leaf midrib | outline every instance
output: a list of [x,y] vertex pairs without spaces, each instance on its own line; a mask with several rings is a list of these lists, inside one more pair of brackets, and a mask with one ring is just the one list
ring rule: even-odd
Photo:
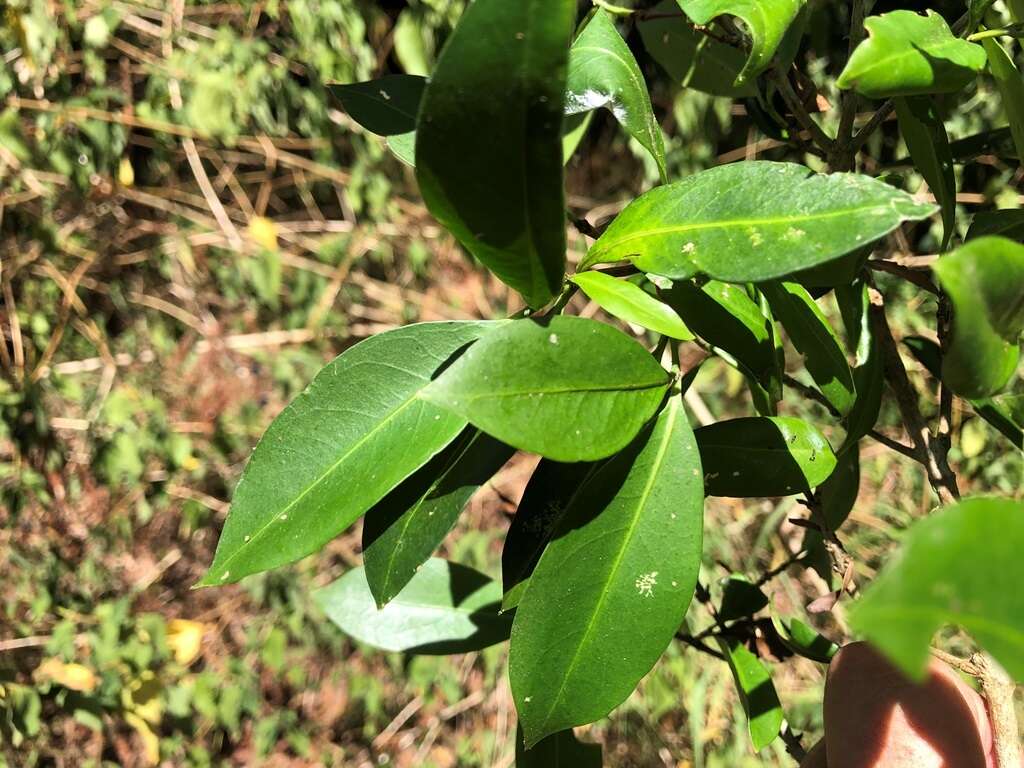
[[602,246],[597,242],[587,259],[588,263],[595,257],[617,248],[631,241],[660,235],[675,234],[682,234],[693,231],[788,224],[817,221],[892,208],[891,202],[885,202],[813,214],[756,219],[731,219],[708,222],[700,222],[652,228],[625,235]]
[[557,395],[614,392],[625,392],[642,391],[663,388],[667,383],[667,379],[654,383],[619,384],[603,386],[575,387],[565,387],[549,389],[531,389],[527,390],[498,392],[491,390],[481,393],[467,393],[458,396],[471,401],[490,399],[499,399],[540,395]]

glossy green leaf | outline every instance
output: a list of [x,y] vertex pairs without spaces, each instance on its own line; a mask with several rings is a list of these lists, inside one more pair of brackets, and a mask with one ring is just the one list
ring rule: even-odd
[[414,131],[408,133],[400,134],[387,137],[385,143],[392,154],[407,165],[415,168],[415,151],[416,135]]
[[502,610],[508,610],[518,605],[529,579],[550,539],[556,523],[582,488],[587,478],[599,467],[600,463],[580,463],[568,464],[542,459],[529,480],[505,538],[502,554],[503,595]]
[[726,656],[748,721],[749,733],[754,750],[759,751],[773,742],[779,735],[784,719],[782,708],[768,667],[742,643],[730,637],[719,637],[718,644]]
[[564,276],[566,244],[563,178],[562,117],[569,42],[574,28],[576,4],[570,0],[476,0],[467,9],[446,44],[424,94],[417,130],[416,156],[417,178],[428,209],[466,248],[501,279],[522,294],[531,307],[543,306],[555,296]]
[[[976,414],[987,422],[1009,440],[1017,448],[1024,449],[1024,396],[1009,395],[989,398],[967,399]],[[921,337],[905,337],[903,343],[934,378],[941,380],[941,364],[942,356],[940,347],[935,341]]]
[[716,17],[726,14],[740,18],[744,23],[751,38],[750,55],[743,70],[737,77],[738,84],[750,79],[768,67],[787,30],[796,18],[806,0],[678,0],[679,5],[695,24],[706,25]]
[[387,651],[421,654],[453,654],[479,650],[503,641],[510,635],[511,618],[498,614],[501,592],[499,584],[473,569],[437,558],[427,560],[413,578],[391,602],[379,610],[369,589],[363,568],[356,568],[325,587],[314,591],[313,597],[330,620],[344,632],[359,641]]
[[417,570],[435,551],[455,525],[459,515],[473,494],[503,466],[515,450],[471,427],[462,437],[408,478],[365,514],[362,536],[364,565],[370,589],[380,607],[395,596],[415,574]]
[[1018,241],[1024,241],[1024,210],[1018,209],[1006,209],[977,213],[973,219],[967,235],[967,240],[973,240],[981,237],[997,235]]
[[327,84],[328,91],[339,100],[349,116],[367,130],[379,136],[394,136],[415,131],[417,116],[427,81],[425,77],[410,75],[387,75],[375,80],[350,84]]
[[599,8],[573,43],[569,55],[569,65],[566,86],[566,115],[589,112],[599,108],[607,108],[632,137],[649,151],[657,163],[662,180],[666,179],[664,138],[654,114],[646,84],[635,58],[616,28],[610,13]]
[[633,283],[594,271],[575,274],[570,279],[580,287],[586,295],[610,314],[622,320],[679,340],[692,340],[694,336],[672,308],[655,298]]
[[592,121],[593,111],[583,114],[578,114],[566,117],[563,127],[563,161],[567,164],[575,153],[579,145],[582,141]]
[[1020,554],[1024,549],[1024,503],[991,498],[973,498],[942,509],[914,525],[904,538],[901,551],[869,586],[862,599],[853,606],[850,615],[851,626],[889,656],[908,673],[920,678],[924,673],[934,632],[948,623],[958,626],[970,633],[1018,681],[1024,681],[1024,590],[1020,590]]
[[696,434],[705,474],[706,493],[711,496],[723,496],[739,498],[788,496],[805,492],[823,483],[835,469],[837,460],[827,440],[815,427],[799,419],[787,418],[749,417],[720,422],[698,429]]
[[733,621],[737,619],[751,617],[769,604],[769,599],[761,589],[752,583],[744,576],[737,574],[733,574],[725,580],[721,604],[717,614],[718,621],[723,622]]
[[543,739],[527,751],[525,747],[521,725],[517,730],[515,768],[602,768],[602,745],[578,741],[571,729],[556,733]]
[[1024,324],[1024,247],[1005,238],[986,237],[973,240],[935,263],[933,269],[939,282],[952,301],[954,312],[951,341],[943,362],[942,378],[956,393],[969,398],[987,397],[1003,389],[1016,369],[1020,354],[1019,340]]
[[856,393],[853,374],[839,340],[824,314],[805,288],[795,283],[765,283],[761,288],[775,316],[786,330],[793,345],[803,357],[806,369],[819,390],[838,412],[845,415],[851,411],[855,403]]
[[501,321],[416,324],[375,336],[352,347],[323,369],[307,389],[274,420],[254,451],[238,484],[212,566],[199,585],[230,584],[245,576],[292,562],[321,548],[453,440],[466,425],[465,419],[422,399],[421,394],[439,368],[469,344],[504,325]]
[[837,456],[837,466],[830,476],[818,488],[817,496],[824,523],[832,531],[839,530],[846,521],[854,508],[859,495],[861,474],[858,446],[854,445]]
[[989,63],[990,70],[995,80],[1001,96],[1002,102],[1018,157],[1024,157],[1024,79],[1001,43],[994,39],[984,39],[983,44]]
[[894,102],[900,130],[917,170],[924,178],[941,208],[944,234],[942,248],[946,249],[955,231],[956,201],[956,181],[953,157],[949,147],[948,135],[934,99],[927,97],[897,97]]
[[521,320],[509,323],[475,344],[426,390],[423,397],[464,417],[479,428],[514,447],[562,462],[591,461],[609,456],[628,445],[660,405],[669,381],[668,374],[640,344],[611,326],[579,317],[557,316],[543,321]]
[[679,85],[714,95],[730,97],[748,97],[756,95],[756,84],[749,79],[736,84],[745,63],[745,55],[736,48],[695,30],[686,19],[678,15],[677,0],[664,0],[651,10],[651,18],[641,20],[637,26],[645,47],[652,57]]
[[533,573],[517,611],[512,634],[509,674],[513,695],[528,745],[560,730],[600,719],[625,699],[662,654],[681,624],[695,587],[701,557],[703,498],[698,452],[680,397],[671,397],[658,418],[631,447],[603,465],[589,480],[558,522],[552,538]]
[[700,287],[689,281],[677,281],[662,296],[685,321],[691,330],[736,364],[739,369],[752,378],[775,399],[781,399],[781,372],[775,348],[771,324],[743,287],[711,280]]
[[986,60],[984,48],[956,37],[942,16],[930,9],[924,16],[908,10],[897,10],[883,15],[870,17],[864,21],[869,36],[855,50],[836,84],[842,89],[853,89],[870,98],[957,92],[967,86],[984,67]]
[[593,246],[582,268],[598,263],[630,259],[640,270],[676,280],[701,274],[727,282],[764,282],[835,260],[889,233],[905,221],[925,218],[937,210],[933,205],[916,202],[911,196],[880,181],[856,174],[818,175],[797,164],[754,161],[721,166],[697,174],[679,182],[655,188],[628,205]]
[[828,664],[839,649],[838,645],[820,634],[799,619],[791,618],[783,618],[773,614],[772,619],[773,625],[782,643],[796,655],[824,664]]

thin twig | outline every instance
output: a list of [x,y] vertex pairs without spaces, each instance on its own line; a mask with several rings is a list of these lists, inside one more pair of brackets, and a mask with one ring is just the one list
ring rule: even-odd
[[932,279],[930,270],[921,270],[901,265],[891,261],[878,259],[867,260],[867,266],[875,271],[884,272],[901,278],[934,295],[939,295],[939,288]]
[[933,438],[921,413],[918,400],[918,394],[911,383],[886,317],[881,295],[872,288],[871,293],[870,317],[874,334],[879,341],[883,354],[885,377],[895,395],[900,412],[915,449],[915,459],[925,467],[930,484],[943,504],[950,504],[960,497],[956,476],[949,467],[947,453],[940,441]]
[[787,106],[801,126],[808,131],[816,144],[822,149],[829,153],[833,148],[835,143],[813,119],[808,112],[794,89],[787,76],[784,72],[776,71],[774,79]]

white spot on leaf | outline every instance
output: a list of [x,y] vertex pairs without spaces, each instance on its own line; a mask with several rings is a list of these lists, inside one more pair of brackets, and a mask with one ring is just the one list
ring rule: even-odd
[[640,596],[653,597],[653,588],[657,583],[657,578],[658,572],[654,571],[649,573],[643,574],[635,580],[635,586]]

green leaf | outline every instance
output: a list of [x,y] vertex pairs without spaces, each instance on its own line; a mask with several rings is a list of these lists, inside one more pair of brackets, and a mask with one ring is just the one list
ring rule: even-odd
[[853,89],[870,98],[958,92],[968,85],[984,67],[986,59],[982,46],[957,38],[941,15],[930,9],[924,16],[908,10],[897,10],[883,15],[870,17],[864,21],[869,36],[857,47],[836,83],[841,89]]
[[589,271],[576,274],[570,278],[590,298],[610,314],[622,320],[678,340],[691,340],[695,338],[674,310],[633,283],[594,271]]
[[602,768],[602,748],[600,744],[582,742],[576,739],[571,729],[559,732],[541,740],[532,749],[526,750],[521,725],[517,731],[515,764],[516,768]]
[[764,282],[835,260],[889,233],[904,221],[923,219],[936,211],[933,205],[916,202],[911,196],[880,181],[856,174],[818,175],[797,164],[754,161],[721,166],[697,174],[679,182],[655,188],[630,204],[592,247],[581,269],[600,263],[629,259],[642,271],[675,279],[685,279],[701,274],[727,282]]
[[620,331],[605,324],[577,317],[557,316],[543,321],[521,320],[509,323],[475,344],[424,392],[425,398],[464,417],[479,428],[514,447],[563,462],[590,461],[609,456],[627,446],[656,411],[669,384],[669,376],[643,347]]
[[848,431],[839,453],[847,452],[876,426],[880,412],[885,384],[884,367],[879,341],[872,332],[869,315],[870,300],[868,284],[857,283],[845,288],[839,288],[836,292],[839,305],[847,329],[851,350],[856,356],[857,364],[853,372],[857,396],[853,408],[844,420],[844,428]]
[[424,77],[409,75],[388,75],[375,80],[350,84],[327,84],[328,91],[339,100],[349,116],[365,129],[379,136],[392,136],[408,133],[415,130],[417,116],[427,81]]
[[471,428],[462,437],[412,475],[366,513],[362,535],[364,564],[370,589],[379,606],[383,606],[397,594],[431,556],[455,525],[459,515],[473,494],[503,466],[514,453],[514,449]]
[[995,80],[1002,98],[1002,103],[1008,119],[1011,133],[1018,157],[1024,157],[1024,79],[1012,60],[998,40],[989,38],[982,41],[988,59],[990,70]]
[[691,330],[715,348],[716,352],[733,361],[737,367],[764,389],[769,397],[779,401],[782,394],[781,372],[770,321],[742,287],[714,281],[710,281],[699,287],[689,281],[677,281],[662,295],[683,319]]
[[[1009,395],[991,398],[967,399],[976,414],[987,422],[1003,435],[1017,448],[1024,449],[1024,410],[1021,406],[1024,401],[1024,396]],[[935,341],[921,337],[906,337],[903,342],[915,357],[935,379],[941,380],[941,364],[942,356],[940,347]]]
[[580,463],[568,464],[542,459],[530,479],[506,535],[502,553],[503,596],[502,609],[506,611],[518,605],[529,579],[550,539],[556,523],[581,489],[587,479],[601,465],[597,463]]
[[1016,209],[1006,209],[979,213],[975,215],[967,234],[967,240],[972,240],[982,237],[993,235],[999,235],[1017,241],[1024,240],[1024,210]]
[[408,133],[400,134],[387,137],[385,142],[389,150],[396,157],[408,166],[415,167],[415,151],[416,135],[414,131]]
[[722,601],[717,616],[719,622],[726,622],[752,616],[769,604],[768,598],[761,589],[750,582],[745,576],[738,574],[732,574],[724,581]]
[[927,97],[901,97],[894,100],[900,130],[917,170],[924,178],[939,204],[942,212],[943,232],[942,250],[946,250],[955,231],[956,201],[956,181],[953,157],[949,147],[948,135],[934,99]]
[[1019,586],[1020,554],[1024,549],[1024,503],[992,498],[973,498],[942,509],[914,525],[906,535],[900,552],[872,583],[850,612],[851,626],[878,647],[909,674],[922,678],[929,655],[929,645],[936,630],[949,623],[967,631],[1018,681],[1024,681],[1024,592]]
[[467,424],[463,419],[422,399],[420,394],[441,367],[464,347],[504,324],[499,322],[422,323],[387,332],[357,344],[325,367],[305,391],[275,419],[255,449],[240,480],[211,567],[199,586],[233,583],[248,575],[289,563],[314,552],[347,527],[398,484],[451,442]]
[[1019,357],[1019,338],[1024,326],[1024,247],[1004,238],[986,237],[973,240],[935,263],[933,269],[943,290],[950,296],[954,310],[951,342],[943,361],[942,380],[958,394],[970,398],[987,397],[1002,390],[1016,370]]
[[738,17],[743,21],[752,39],[750,55],[744,68],[735,81],[740,84],[767,69],[787,30],[800,11],[806,0],[678,0],[679,5],[696,25],[706,25],[714,18],[726,14]]
[[609,110],[626,130],[632,136],[651,153],[657,164],[663,183],[666,179],[664,138],[654,114],[646,84],[635,58],[616,28],[610,13],[599,8],[574,42],[570,50],[568,74],[566,84],[566,115],[585,113],[602,107]]
[[593,112],[566,117],[563,127],[563,160],[565,164],[569,162],[583,139],[592,121]]
[[480,650],[505,640],[509,635],[512,618],[499,615],[501,592],[499,584],[473,569],[437,558],[427,560],[413,578],[396,597],[383,608],[378,609],[369,589],[363,568],[356,568],[330,584],[313,592],[313,597],[330,620],[344,632],[359,641],[387,651],[421,654],[453,654]]
[[784,719],[784,715],[769,670],[763,662],[742,643],[732,637],[718,637],[718,644],[727,658],[748,722],[749,733],[754,750],[759,751],[773,742],[779,735]]
[[540,307],[553,299],[563,280],[566,248],[562,129],[568,47],[574,27],[576,3],[571,0],[477,0],[469,6],[447,42],[425,92],[417,126],[416,161],[418,183],[427,208],[476,257],[506,283],[521,293],[531,307]]
[[839,340],[819,306],[803,287],[794,283],[766,283],[760,287],[775,316],[786,330],[793,345],[804,358],[805,367],[820,391],[839,413],[845,415],[851,411],[855,403],[856,393],[853,374]]
[[431,67],[431,56],[425,36],[430,34],[424,21],[423,14],[414,12],[409,7],[400,12],[393,29],[393,37],[395,54],[405,72],[411,75],[429,76]]
[[701,557],[703,496],[698,452],[680,398],[672,396],[654,424],[630,448],[603,465],[590,477],[561,519],[530,580],[516,613],[512,636],[509,675],[514,698],[528,745],[560,730],[600,719],[625,699],[658,659],[680,626],[695,587]]
[[[651,17],[640,21],[637,26],[645,47],[655,61],[662,66],[678,85],[714,95],[729,97],[751,97],[757,94],[756,83],[748,79],[736,84],[745,63],[745,56],[736,48],[695,30],[689,22],[679,15],[676,0],[664,0],[651,10]],[[668,15],[675,10],[676,16]]]
[[839,530],[851,514],[859,495],[861,475],[858,446],[854,445],[837,457],[837,466],[828,479],[823,482],[818,490],[818,498],[820,509],[825,525],[832,531]]
[[711,496],[724,496],[737,498],[790,496],[805,492],[823,483],[835,469],[837,460],[827,440],[815,427],[799,419],[787,418],[749,417],[720,422],[698,429],[696,435],[704,468],[706,492]]
[[820,634],[799,619],[788,619],[777,616],[773,612],[772,619],[773,625],[782,643],[796,655],[824,664],[828,664],[839,649],[838,645]]

